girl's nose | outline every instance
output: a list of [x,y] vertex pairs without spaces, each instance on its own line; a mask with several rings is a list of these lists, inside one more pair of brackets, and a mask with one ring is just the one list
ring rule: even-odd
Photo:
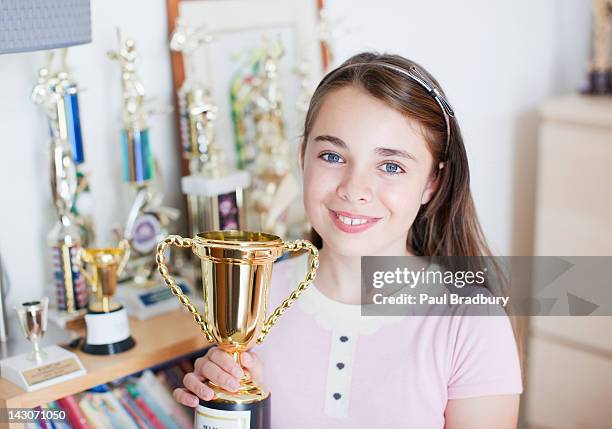
[[353,203],[367,203],[371,201],[372,197],[372,191],[367,174],[361,172],[354,168],[350,168],[344,176],[341,182],[337,188],[337,193],[339,197],[348,202]]

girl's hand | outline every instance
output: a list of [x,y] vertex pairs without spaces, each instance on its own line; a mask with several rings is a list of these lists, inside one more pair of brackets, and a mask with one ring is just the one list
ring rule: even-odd
[[[228,391],[235,392],[239,389],[239,380],[244,374],[243,369],[225,352],[215,346],[210,348],[204,356],[195,360],[194,371],[186,374],[183,380],[184,388],[174,389],[173,396],[176,401],[186,406],[195,407],[199,404],[199,399],[208,401],[214,398],[214,391],[205,384],[208,379]],[[242,352],[241,357],[241,365],[248,370],[251,376],[258,384],[262,382],[262,363],[256,354],[252,352]]]

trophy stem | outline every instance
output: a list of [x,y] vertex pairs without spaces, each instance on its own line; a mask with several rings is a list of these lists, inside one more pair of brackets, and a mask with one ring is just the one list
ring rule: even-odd
[[44,351],[41,350],[40,345],[38,340],[33,340],[34,351],[32,353],[30,357],[30,361],[35,361],[39,364],[43,362],[47,355]]
[[101,301],[102,303],[102,307],[103,311],[108,313],[109,312],[111,311],[110,306],[110,301],[108,296],[103,296]]
[[241,385],[245,387],[250,384],[252,380],[248,371],[244,368],[243,367],[241,363],[241,356],[242,352],[240,351],[236,351],[232,352],[228,352],[232,358],[243,370],[243,374],[244,374],[239,381]]

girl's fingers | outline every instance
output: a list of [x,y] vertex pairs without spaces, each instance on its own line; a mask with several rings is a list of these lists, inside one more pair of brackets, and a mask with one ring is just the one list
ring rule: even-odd
[[211,352],[207,354],[208,359],[210,360],[222,369],[230,374],[235,378],[240,379],[244,375],[243,371],[238,363],[233,360],[231,356],[227,353],[218,348],[214,348]]
[[184,388],[178,388],[173,390],[173,398],[178,402],[186,406],[190,407],[194,407],[198,405],[199,401],[198,397],[194,395]]
[[250,352],[243,352],[241,355],[241,363],[244,367],[248,369],[250,373],[253,377],[258,383],[262,383],[263,366],[261,361],[256,353]]
[[184,378],[183,381],[184,386],[195,395],[204,400],[210,400],[214,397],[214,392],[207,386],[202,381],[200,377],[193,373],[187,373]]
[[257,355],[253,352],[245,352],[241,353],[241,363],[245,368],[252,369],[254,368],[261,367],[261,361]]
[[201,364],[200,375],[216,384],[225,389],[233,392],[239,390],[239,380],[235,377],[231,375],[220,367],[215,363],[208,359],[206,359],[202,365]]

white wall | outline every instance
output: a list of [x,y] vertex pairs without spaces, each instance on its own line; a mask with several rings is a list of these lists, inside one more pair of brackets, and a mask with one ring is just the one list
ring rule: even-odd
[[[440,80],[456,111],[464,134],[472,169],[472,185],[478,211],[486,232],[496,252],[501,254],[524,253],[530,246],[533,155],[536,121],[534,109],[540,101],[555,94],[573,91],[579,84],[584,73],[590,28],[589,2],[574,0],[454,1],[450,0],[414,1],[380,0],[376,1],[327,0],[333,16],[343,17],[353,33],[336,41],[336,56],[340,60],[365,48],[398,53],[420,62]],[[149,95],[157,95],[162,102],[171,103],[171,76],[167,46],[166,8],[164,0],[92,1],[93,43],[72,49],[69,60],[79,84],[88,89],[80,97],[86,155],[92,178],[93,193],[98,205],[95,219],[97,230],[103,241],[109,239],[110,227],[123,222],[127,206],[121,192],[119,139],[120,82],[118,66],[106,58],[105,51],[116,48],[115,27],[119,26],[137,41],[141,57],[140,74]],[[3,210],[0,216],[0,250],[14,283],[9,303],[41,294],[50,278],[45,239],[53,220],[48,177],[48,145],[44,117],[39,108],[29,102],[29,95],[45,56],[41,52],[0,56],[0,78],[2,82],[0,101],[0,200]],[[169,205],[181,206],[173,115],[151,118],[153,149],[161,160]]]

